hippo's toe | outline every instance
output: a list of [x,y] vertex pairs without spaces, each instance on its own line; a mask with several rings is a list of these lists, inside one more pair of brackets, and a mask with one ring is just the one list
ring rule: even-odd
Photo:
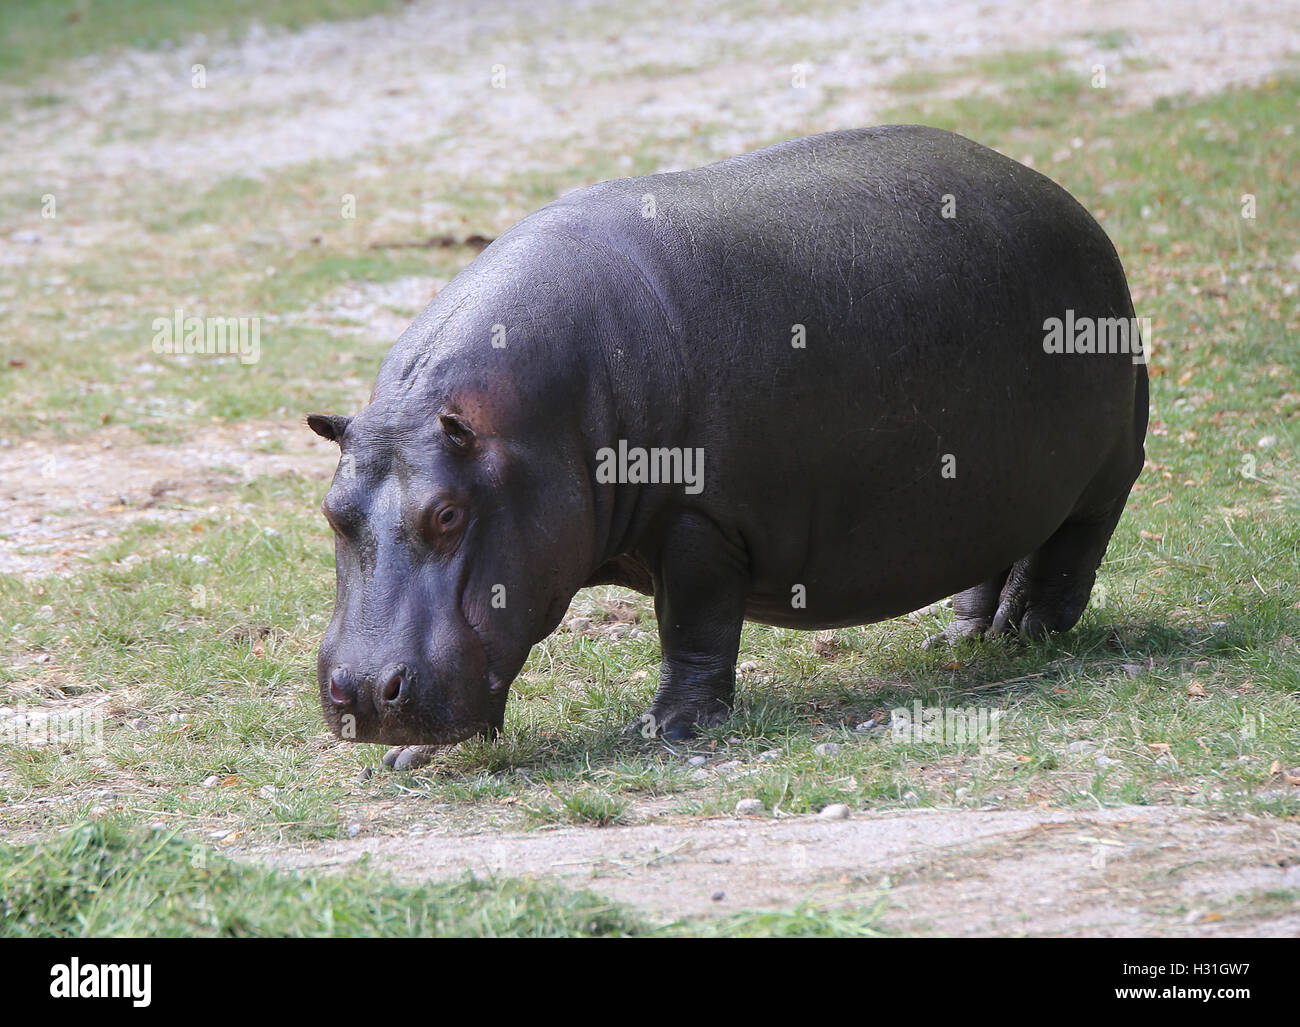
[[434,745],[406,745],[394,747],[388,750],[382,761],[385,767],[396,771],[413,770],[430,762],[439,747]]

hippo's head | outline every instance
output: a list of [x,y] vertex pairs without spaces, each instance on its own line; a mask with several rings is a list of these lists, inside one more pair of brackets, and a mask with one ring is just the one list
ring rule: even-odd
[[470,397],[444,398],[429,408],[400,396],[386,401],[378,396],[357,416],[310,415],[307,423],[319,435],[339,444],[342,458],[321,508],[335,535],[337,586],[335,611],[318,653],[318,682],[326,721],[340,739],[391,744],[451,744],[477,734],[493,735],[502,726],[508,690],[533,644],[552,632],[584,578],[591,556],[591,495],[576,452],[553,438],[531,446],[503,410]]

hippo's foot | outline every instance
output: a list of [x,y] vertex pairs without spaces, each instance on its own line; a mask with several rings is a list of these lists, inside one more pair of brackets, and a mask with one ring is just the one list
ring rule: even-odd
[[652,709],[632,722],[625,730],[627,734],[638,734],[647,739],[658,739],[670,742],[684,741],[696,735],[699,727],[713,727],[725,722],[731,711],[727,702],[715,697],[709,697],[700,703],[682,702],[671,705],[656,703]]
[[388,750],[382,761],[384,766],[395,771],[412,770],[425,765],[431,761],[435,752],[441,747],[434,745],[404,745],[394,747]]
[[925,639],[922,644],[922,648],[927,650],[946,647],[957,644],[964,640],[981,638],[990,627],[990,621],[986,619],[957,619],[950,623],[944,630]]

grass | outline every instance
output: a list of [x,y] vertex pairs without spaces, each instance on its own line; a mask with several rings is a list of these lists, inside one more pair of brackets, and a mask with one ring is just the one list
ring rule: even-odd
[[[881,121],[922,121],[954,129],[1030,162],[1078,195],[1117,242],[1139,311],[1155,325],[1149,459],[1103,567],[1094,604],[1077,630],[1033,648],[997,641],[939,653],[918,648],[947,615],[930,614],[818,636],[746,625],[738,710],[730,723],[685,746],[665,747],[621,732],[647,706],[657,681],[658,648],[650,603],[614,589],[589,590],[575,604],[591,628],[557,633],[536,648],[514,690],[502,741],[459,745],[416,774],[375,773],[381,749],[338,744],[323,733],[311,669],[332,601],[333,552],[316,508],[327,482],[308,470],[230,478],[200,503],[160,497],[155,518],[118,529],[70,577],[0,577],[0,701],[41,709],[93,706],[105,717],[102,746],[0,744],[0,828],[39,838],[78,824],[83,852],[144,851],[179,832],[149,864],[151,878],[182,844],[224,849],[385,833],[422,825],[478,830],[687,820],[730,813],[740,798],[759,798],[767,816],[808,813],[840,801],[863,811],[913,807],[1088,808],[1134,803],[1295,818],[1300,796],[1273,768],[1300,765],[1300,429],[1294,256],[1300,207],[1291,179],[1300,81],[1286,77],[1198,101],[1174,98],[1131,112],[1050,50],[985,58],[955,70],[997,86],[991,95],[939,98],[919,73],[899,81]],[[146,446],[296,422],[308,408],[357,408],[391,339],[335,311],[341,289],[379,296],[396,280],[445,281],[472,255],[457,248],[392,248],[441,233],[492,235],[565,189],[597,179],[650,171],[723,130],[705,125],[652,134],[616,152],[605,139],[579,139],[467,180],[431,172],[427,147],[394,150],[377,171],[359,158],[138,190],[112,177],[84,185],[72,203],[77,219],[114,225],[99,246],[50,251],[8,266],[0,288],[7,333],[0,388],[8,444],[72,442]],[[195,313],[263,315],[263,360],[258,365],[161,359],[149,353],[150,322],[180,305]],[[111,18],[99,4],[57,33],[19,4],[1,13],[8,74],[23,80],[78,50],[86,19]],[[999,713],[996,747],[895,739],[892,728],[854,730],[919,701],[927,707]],[[438,920],[444,905],[479,910],[477,923],[509,933],[508,911],[475,884],[422,894],[417,931],[472,931],[470,921]],[[96,48],[173,39],[173,22],[144,3],[118,5]],[[13,850],[7,882],[39,905],[33,859],[81,867],[72,849]],[[27,191],[0,193],[0,234],[37,227],[54,239],[60,226],[40,224]],[[271,919],[282,877],[259,879],[269,917],[255,930],[309,933],[324,928],[308,909]],[[348,930],[398,931],[385,912],[348,910]],[[569,924],[570,898],[539,897],[538,924]],[[93,930],[153,929],[111,903]],[[57,108],[61,91],[40,80],[27,99]],[[340,218],[340,193],[357,192],[364,217]],[[294,429],[274,435],[267,448],[306,447]],[[187,930],[225,930],[215,907]],[[341,4],[321,10],[333,18],[384,4]],[[283,25],[304,2],[258,13]],[[760,933],[772,926],[758,916],[724,929]],[[638,637],[611,638],[631,609]],[[1257,197],[1257,217],[1241,218],[1241,194]],[[397,214],[441,209],[435,224]],[[610,930],[641,929],[611,912]]]
[[838,911],[825,913],[806,903],[789,912],[738,914],[713,920],[650,924],[640,916],[588,892],[528,880],[472,877],[444,883],[407,886],[363,866],[344,875],[298,874],[245,866],[173,834],[103,822],[76,825],[47,843],[26,846],[0,845],[0,937],[437,937],[828,936],[876,936],[880,902],[856,912]]
[[235,37],[254,23],[293,30],[317,22],[399,10],[402,0],[227,0],[219,4],[204,0],[9,0],[0,7],[0,78],[24,80],[48,71],[70,58],[118,51],[126,48],[153,49],[201,34],[211,37]]

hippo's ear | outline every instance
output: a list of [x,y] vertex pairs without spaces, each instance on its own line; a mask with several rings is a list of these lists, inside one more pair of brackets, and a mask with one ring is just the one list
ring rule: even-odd
[[476,435],[463,418],[457,415],[449,413],[443,413],[438,416],[441,427],[448,439],[456,446],[460,448],[467,448],[473,441]]
[[351,418],[339,415],[309,414],[306,419],[308,427],[319,436],[333,442],[340,444]]

